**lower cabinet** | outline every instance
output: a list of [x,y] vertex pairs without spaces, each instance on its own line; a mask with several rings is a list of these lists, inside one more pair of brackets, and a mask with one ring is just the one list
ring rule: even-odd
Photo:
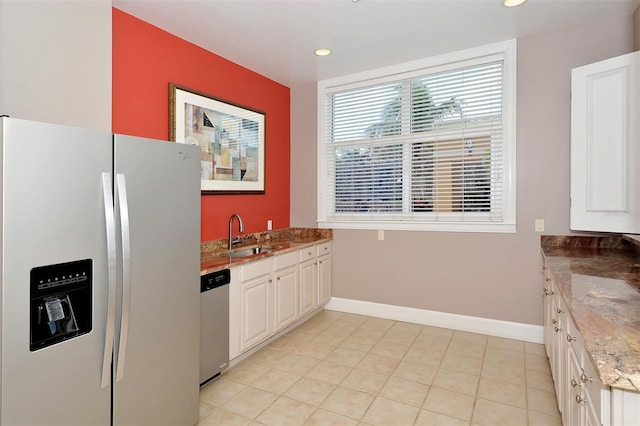
[[551,274],[545,264],[544,271],[543,307],[544,311],[544,343],[551,367],[559,409],[562,415],[563,424],[574,426],[595,425],[636,426],[640,425],[640,393],[614,389],[603,384],[599,379],[588,352],[585,347],[583,337],[578,330]]
[[230,361],[257,345],[326,303],[331,297],[331,264],[330,243],[321,244],[251,262],[232,268],[229,298],[230,332]]

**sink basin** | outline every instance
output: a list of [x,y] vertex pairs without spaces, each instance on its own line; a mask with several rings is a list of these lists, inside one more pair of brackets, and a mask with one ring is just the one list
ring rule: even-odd
[[249,247],[251,248],[240,249],[232,252],[228,254],[228,257],[234,258],[238,258],[250,256],[258,254],[267,253],[271,252],[273,248],[267,247]]

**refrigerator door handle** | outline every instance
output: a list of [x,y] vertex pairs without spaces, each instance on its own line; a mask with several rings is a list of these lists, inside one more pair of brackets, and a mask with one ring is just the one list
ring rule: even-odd
[[128,336],[131,292],[131,258],[129,217],[125,174],[117,174],[117,191],[120,223],[122,254],[122,307],[118,354],[116,368],[116,382],[122,380],[124,375]]
[[110,385],[111,379],[111,369],[113,349],[115,322],[116,294],[116,276],[117,272],[116,265],[116,229],[112,190],[111,173],[102,172],[102,187],[106,229],[108,280],[107,312],[102,372],[101,387],[104,388]]

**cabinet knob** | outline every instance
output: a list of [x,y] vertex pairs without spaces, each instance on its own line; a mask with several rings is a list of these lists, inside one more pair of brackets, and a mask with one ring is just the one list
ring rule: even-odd
[[580,385],[579,384],[575,379],[572,379],[571,382],[571,386],[574,388]]
[[543,290],[544,291],[544,295],[547,296],[549,295],[549,289],[545,287]]
[[576,395],[575,400],[577,404],[582,404],[586,402],[584,398],[583,399],[580,395]]
[[278,281],[282,278],[278,276],[276,279],[277,279]]
[[556,326],[554,329],[556,333],[562,330],[561,328]]
[[552,319],[552,324],[554,324],[554,325],[558,323],[559,322],[555,319]]
[[551,279],[548,277],[546,277],[545,280],[547,282],[549,282]]
[[558,314],[562,314],[564,312],[559,308],[557,308],[556,311]]
[[583,371],[580,378],[583,383],[592,382],[592,377],[587,377],[585,373]]
[[567,334],[566,338],[569,343],[570,343],[576,340],[577,339],[569,334]]

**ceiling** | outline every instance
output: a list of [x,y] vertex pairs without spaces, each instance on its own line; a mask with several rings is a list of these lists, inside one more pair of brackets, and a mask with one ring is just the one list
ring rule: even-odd
[[[113,6],[282,84],[290,87],[315,81],[368,70],[505,40],[563,29],[612,17],[630,15],[640,5],[640,0],[531,0],[516,8],[505,8],[499,0],[200,0],[112,0]],[[316,57],[313,52],[319,47],[331,48],[333,52],[329,57]]]

